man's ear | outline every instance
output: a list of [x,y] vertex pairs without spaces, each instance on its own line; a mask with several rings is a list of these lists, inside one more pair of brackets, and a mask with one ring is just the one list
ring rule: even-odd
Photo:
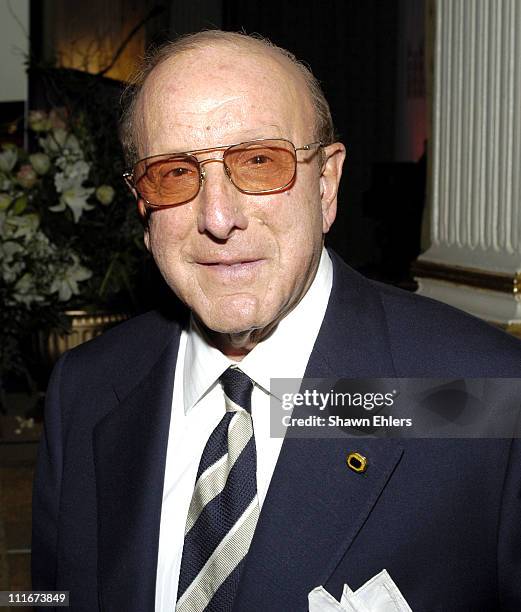
[[344,161],[346,154],[345,146],[339,142],[335,142],[323,148],[323,159],[320,178],[320,189],[323,223],[323,234],[327,233],[330,229],[335,219],[337,210],[337,195]]
[[142,223],[144,230],[144,243],[148,251],[150,251],[150,243],[149,222],[149,218],[150,214],[144,203],[142,199],[138,198],[137,203],[138,213]]
[[150,212],[145,205],[143,200],[134,186],[132,180],[125,175],[125,181],[130,191],[136,200],[138,213],[139,216],[144,229],[144,243],[148,251],[150,251],[150,246],[149,223]]

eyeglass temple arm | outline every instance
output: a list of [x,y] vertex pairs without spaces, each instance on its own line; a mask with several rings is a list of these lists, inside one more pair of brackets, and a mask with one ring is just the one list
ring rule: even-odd
[[295,151],[303,150],[308,151],[314,146],[318,146],[320,147],[324,146],[324,143],[321,141],[316,141],[305,145],[301,147],[296,148]]

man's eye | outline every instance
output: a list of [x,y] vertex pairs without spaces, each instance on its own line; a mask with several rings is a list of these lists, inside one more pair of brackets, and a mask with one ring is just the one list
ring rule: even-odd
[[248,162],[251,165],[262,165],[270,162],[271,161],[267,156],[263,155],[256,155],[249,159]]
[[180,177],[184,175],[189,173],[189,169],[182,167],[178,167],[170,170],[168,173],[174,177]]

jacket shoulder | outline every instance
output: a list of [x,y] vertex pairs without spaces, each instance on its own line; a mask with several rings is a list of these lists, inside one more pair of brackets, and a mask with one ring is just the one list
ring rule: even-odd
[[183,324],[176,319],[170,319],[157,311],[151,311],[130,319],[106,331],[101,335],[80,345],[64,354],[60,360],[65,379],[76,387],[102,388],[123,385],[130,388],[142,378],[143,374],[149,371],[173,341],[178,340]]
[[[331,253],[334,269],[334,294],[337,305],[333,310],[335,317],[345,326],[352,326],[351,316],[358,327],[365,326],[368,330],[363,337],[365,343],[390,353],[396,376],[413,377],[506,377],[521,378],[521,341],[498,328],[486,322],[447,304],[368,279],[351,269],[335,253]],[[346,337],[350,339],[354,334],[352,329]]]
[[498,328],[478,318],[442,302],[379,283],[369,281],[378,293],[384,309],[389,336],[397,367],[402,363],[409,363],[412,357],[422,369],[428,368],[431,376],[442,372],[459,370],[466,376],[521,377],[521,341]]

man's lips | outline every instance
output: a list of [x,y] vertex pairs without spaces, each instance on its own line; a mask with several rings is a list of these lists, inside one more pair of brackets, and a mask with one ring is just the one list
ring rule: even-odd
[[215,260],[200,260],[195,263],[208,273],[222,281],[232,281],[249,280],[255,276],[262,265],[266,260],[262,258],[251,258],[223,258]]
[[238,259],[228,259],[205,261],[197,261],[198,264],[208,266],[230,266],[243,265],[257,262],[262,260],[259,258],[240,258]]

